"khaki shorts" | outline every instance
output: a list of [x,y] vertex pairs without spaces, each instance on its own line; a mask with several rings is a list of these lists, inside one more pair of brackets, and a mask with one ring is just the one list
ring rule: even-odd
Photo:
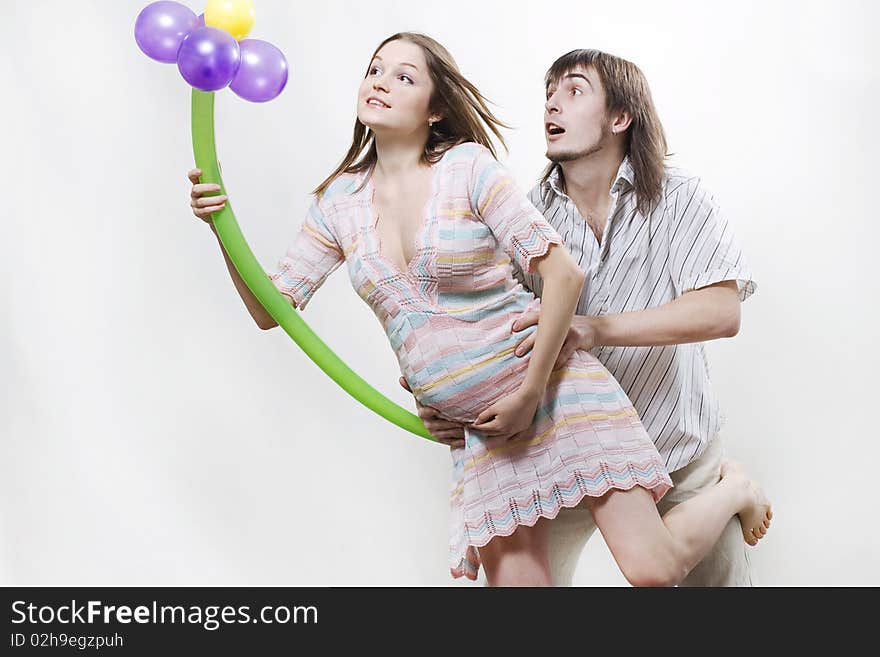
[[[679,586],[696,587],[752,586],[753,582],[747,552],[738,517],[734,516],[728,524],[713,549],[688,575]],[[591,513],[583,503],[575,507],[562,509],[556,518],[549,521],[549,553],[552,577],[556,586],[571,586],[572,578],[583,549],[596,529]],[[717,482],[725,447],[722,437],[716,436],[701,455],[687,466],[671,474],[674,485],[658,503],[658,509],[662,515],[676,505],[696,495],[704,488]]]

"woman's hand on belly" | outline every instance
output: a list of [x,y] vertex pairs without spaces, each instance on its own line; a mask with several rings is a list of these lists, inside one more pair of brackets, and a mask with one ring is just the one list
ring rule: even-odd
[[519,434],[530,427],[534,418],[542,393],[521,387],[517,391],[500,399],[481,412],[471,427],[475,430],[484,433],[487,437],[502,439],[516,439]]

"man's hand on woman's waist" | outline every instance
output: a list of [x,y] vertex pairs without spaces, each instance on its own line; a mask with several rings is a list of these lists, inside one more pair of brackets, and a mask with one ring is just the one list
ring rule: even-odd
[[[589,351],[598,344],[598,333],[594,317],[588,316],[574,315],[571,326],[553,368],[555,370],[568,360],[576,350],[581,349]],[[521,331],[531,326],[538,324],[539,313],[533,311],[524,313],[513,323],[512,328],[514,332]],[[516,348],[516,355],[522,357],[534,347],[536,330],[520,342]]]
[[[430,434],[440,442],[451,447],[464,447],[464,425],[440,418],[438,412],[434,409],[427,406],[423,406],[416,400],[417,413]],[[413,392],[405,379],[402,375],[399,380],[401,386],[409,392]]]

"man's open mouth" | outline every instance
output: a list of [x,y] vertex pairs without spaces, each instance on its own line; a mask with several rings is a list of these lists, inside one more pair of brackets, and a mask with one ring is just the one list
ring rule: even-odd
[[557,135],[565,133],[565,129],[558,125],[551,122],[547,122],[545,127],[548,134],[553,135]]

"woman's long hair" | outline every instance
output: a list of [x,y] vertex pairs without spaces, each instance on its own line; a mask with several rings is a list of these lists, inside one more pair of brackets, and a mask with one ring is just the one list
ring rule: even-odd
[[[668,155],[665,134],[654,105],[647,80],[641,70],[633,63],[602,51],[591,49],[572,50],[556,60],[545,75],[545,89],[556,83],[566,74],[577,68],[592,68],[597,74],[606,93],[606,112],[627,111],[633,119],[627,131],[626,150],[634,171],[637,205],[639,212],[646,216],[662,197],[662,186],[665,173],[665,159]],[[545,184],[558,164],[551,162],[544,171],[541,182]]]
[[[422,33],[402,32],[388,37],[376,49],[373,56],[387,43],[397,40],[404,40],[422,47],[434,89],[429,105],[430,112],[442,115],[442,119],[432,125],[421,159],[424,164],[435,164],[447,150],[460,143],[475,142],[487,147],[497,157],[489,132],[493,133],[506,150],[507,146],[500,132],[500,128],[510,128],[496,117],[487,106],[487,100],[472,83],[463,76],[451,54],[438,42]],[[356,118],[351,147],[339,166],[312,192],[320,197],[333,181],[342,173],[356,173],[372,168],[377,160],[375,134]]]

